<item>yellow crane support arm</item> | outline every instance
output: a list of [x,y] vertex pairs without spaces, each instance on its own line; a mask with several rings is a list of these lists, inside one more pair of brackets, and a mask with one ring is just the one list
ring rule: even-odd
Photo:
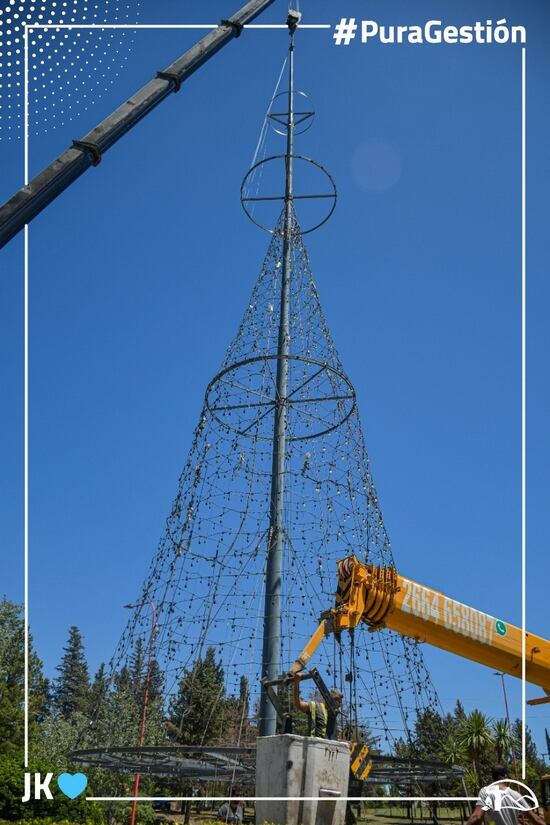
[[[336,595],[336,606],[323,614],[319,626],[291,669],[292,673],[300,672],[326,635],[352,629],[362,622],[368,624],[372,631],[386,627],[419,641],[424,642],[514,676],[522,678],[522,629],[456,601],[439,592],[398,574],[395,569],[361,564],[354,555],[338,562],[338,587]],[[550,695],[550,642],[544,638],[525,632],[526,680],[541,687]],[[549,696],[534,701],[550,701]]]

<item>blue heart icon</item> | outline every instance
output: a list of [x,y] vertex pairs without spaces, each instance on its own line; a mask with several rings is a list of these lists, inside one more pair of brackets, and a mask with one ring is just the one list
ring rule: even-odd
[[71,774],[66,772],[60,775],[57,779],[57,783],[62,793],[71,799],[73,799],[80,795],[84,791],[88,784],[88,777],[82,773]]

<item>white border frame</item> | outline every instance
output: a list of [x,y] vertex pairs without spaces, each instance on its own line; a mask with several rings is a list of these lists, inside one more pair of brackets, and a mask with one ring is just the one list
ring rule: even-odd
[[[522,689],[522,739],[521,743],[522,779],[526,778],[526,416],[526,47],[522,45],[521,54],[521,571]],[[24,768],[28,769],[29,759],[29,500],[29,225],[25,223],[24,230],[24,647]],[[29,185],[28,33],[36,29],[216,29],[220,24],[48,24],[24,23],[24,185]],[[350,801],[377,801],[381,802],[434,801],[461,802],[475,801],[478,797],[345,797]],[[225,801],[227,797],[85,797],[86,801],[188,801]],[[323,801],[327,798],[309,797],[245,797],[244,801]],[[287,24],[245,24],[245,29],[287,29]],[[332,24],[300,24],[300,30],[332,29]]]

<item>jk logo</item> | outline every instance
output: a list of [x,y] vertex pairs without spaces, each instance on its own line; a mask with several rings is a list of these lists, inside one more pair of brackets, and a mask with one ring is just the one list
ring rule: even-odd
[[45,778],[42,780],[40,773],[34,773],[34,775],[28,772],[25,773],[24,794],[22,798],[22,802],[28,802],[31,798],[32,785],[34,776],[34,800],[40,800],[43,793],[46,799],[50,800],[54,799],[49,788],[50,783],[53,777],[53,773],[50,772],[46,774]]
[[[44,794],[44,797],[49,800],[53,800],[53,796],[49,786],[54,773],[48,772],[43,780],[40,773],[35,773],[25,772],[24,795],[21,802],[28,802],[32,797],[33,775],[34,777],[34,800],[40,800]],[[72,774],[65,772],[58,776],[57,780],[57,784],[61,792],[71,800],[79,796],[86,788],[88,784],[88,780],[85,774],[81,773]]]

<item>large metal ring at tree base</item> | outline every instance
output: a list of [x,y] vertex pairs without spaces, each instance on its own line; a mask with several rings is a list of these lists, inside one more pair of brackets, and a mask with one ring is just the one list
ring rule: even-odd
[[[268,421],[277,406],[275,376],[276,370],[268,370],[274,386],[264,389],[265,371],[262,375],[262,382],[254,386],[251,380],[253,365],[268,365],[272,361],[276,362],[281,359],[302,364],[310,371],[309,375],[302,373],[299,386],[289,385],[289,392],[283,401],[287,406],[287,412],[293,411],[306,430],[310,425],[306,419],[315,420],[319,425],[315,432],[294,435],[291,428],[288,441],[303,441],[319,437],[333,431],[347,420],[355,408],[356,399],[353,385],[342,371],[321,361],[303,356],[270,354],[245,359],[228,366],[219,372],[208,385],[205,395],[205,405],[216,420],[227,429],[250,438],[266,441],[273,440],[273,427],[271,423],[269,433],[259,434],[260,421]],[[242,393],[248,393],[249,403],[222,403],[213,397],[214,393],[225,391],[220,384]],[[330,386],[331,393],[311,398],[298,394],[302,389],[314,387],[314,380],[326,380]],[[319,414],[319,406],[330,404],[324,419]],[[316,404],[317,414],[312,414],[306,409],[307,404]],[[334,416],[331,421],[328,416],[332,410]],[[248,420],[242,421],[243,415]]]
[[[246,214],[253,223],[265,231],[274,234],[275,229],[258,222],[246,204],[272,201],[285,201],[285,194],[280,194],[261,196],[250,196],[246,194],[246,184],[250,177],[257,169],[270,162],[287,158],[285,154],[278,154],[263,159],[250,168],[242,181],[240,195],[241,204]],[[336,206],[337,192],[335,183],[329,172],[319,163],[308,157],[301,155],[291,154],[293,160],[303,161],[319,169],[328,178],[332,191],[318,194],[292,194],[293,203],[300,200],[308,200],[327,199],[331,204],[328,212],[324,218],[313,226],[305,229],[300,227],[301,234],[305,235],[317,229],[328,221]]]
[[[133,747],[117,746],[74,751],[69,754],[72,763],[90,768],[96,768],[132,775],[138,772],[142,775],[187,778],[197,781],[207,781],[229,782],[241,785],[251,785],[255,782],[256,744],[247,746],[218,746],[168,745]],[[466,772],[463,768],[436,761],[371,754],[372,768],[367,778],[360,782],[353,779],[354,785],[391,784],[402,787],[405,796],[409,784],[421,782],[440,783],[460,781]]]
[[73,751],[70,756],[72,762],[79,765],[122,773],[169,777],[185,777],[200,781],[235,781],[242,785],[254,782],[255,764],[255,747],[237,746],[233,747],[170,745],[165,745],[136,747],[116,746]]

